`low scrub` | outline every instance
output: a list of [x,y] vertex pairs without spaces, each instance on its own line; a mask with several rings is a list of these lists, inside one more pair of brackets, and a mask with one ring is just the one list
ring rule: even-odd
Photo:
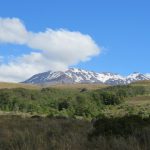
[[97,90],[75,89],[62,89],[48,88],[44,88],[40,90],[22,89],[23,88],[11,89],[1,89],[0,92],[0,110],[5,111],[11,111],[29,113],[48,114],[54,116],[58,116],[81,117],[90,119],[96,117],[100,112],[107,105],[118,105],[124,102],[124,99],[128,97],[145,94],[145,88],[140,86],[136,87],[130,86],[112,86],[114,87],[109,87],[102,89]]
[[108,119],[109,118],[100,118],[92,123],[88,121],[82,120],[72,119],[60,117],[48,117],[44,118],[39,116],[34,116],[31,118],[24,118],[17,116],[0,116],[0,149],[5,150],[61,150],[100,150],[98,149],[107,150],[137,150],[135,149],[142,150],[148,150],[150,146],[150,118],[144,119],[137,116],[132,116],[128,117]]

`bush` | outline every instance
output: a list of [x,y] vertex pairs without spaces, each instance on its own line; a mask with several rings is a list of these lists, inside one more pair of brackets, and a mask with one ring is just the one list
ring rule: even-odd
[[126,116],[119,118],[109,118],[103,117],[96,120],[93,125],[94,129],[92,133],[93,136],[108,135],[106,136],[114,135],[126,137],[126,136],[133,135],[137,132],[144,132],[145,127],[150,129],[150,118],[146,118],[144,119],[140,116],[136,115],[132,115],[130,116]]
[[141,86],[135,87],[127,85],[121,85],[123,86],[118,85],[120,86],[113,86],[98,90],[95,91],[92,96],[95,101],[102,101],[103,104],[108,105],[113,105],[120,104],[125,98],[134,96],[138,95],[142,95],[146,93],[146,91],[144,87],[139,87]]
[[134,96],[145,93],[145,88],[138,86],[139,87],[129,86],[115,86],[111,87],[108,87],[103,89],[95,90],[88,90],[84,88],[82,90],[78,89],[62,89],[48,88],[44,88],[40,90],[32,90],[19,88],[15,89],[1,89],[0,92],[0,109],[4,111],[16,111],[34,113],[50,114],[52,109],[53,111],[57,115],[61,114],[64,109],[65,109],[65,115],[72,117],[78,116],[89,119],[97,116],[101,109],[105,108],[105,105],[117,105],[123,102],[126,97]]

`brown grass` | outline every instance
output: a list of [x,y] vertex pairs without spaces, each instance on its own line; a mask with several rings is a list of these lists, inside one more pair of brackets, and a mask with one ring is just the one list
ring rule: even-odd
[[47,87],[49,87],[61,89],[80,89],[85,88],[91,90],[103,88],[107,87],[109,85],[99,84],[64,84],[48,85],[38,85],[28,84],[18,83],[14,83],[0,82],[0,89],[4,89],[5,88],[9,89],[14,88],[18,88],[33,89],[39,89]]
[[138,96],[129,98],[126,102],[126,104],[132,105],[136,106],[134,105],[141,105],[150,104],[150,96],[146,95],[147,96]]
[[19,88],[32,89],[38,89],[41,87],[37,85],[28,84],[18,83],[12,83],[4,82],[0,82],[0,89],[4,89],[7,88],[5,89]]
[[138,81],[131,84],[131,85],[135,85],[146,86],[150,86],[150,81],[146,80],[144,81]]
[[91,90],[103,88],[108,87],[108,85],[102,84],[58,84],[54,85],[49,85],[46,87],[52,87],[62,89],[80,89],[85,88]]

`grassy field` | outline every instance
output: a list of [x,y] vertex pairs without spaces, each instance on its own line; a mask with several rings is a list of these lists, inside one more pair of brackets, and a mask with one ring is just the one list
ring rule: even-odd
[[41,87],[37,85],[28,84],[18,83],[12,83],[4,82],[0,82],[0,89],[6,89],[19,88],[32,89],[40,89]]
[[59,84],[57,85],[46,86],[48,87],[52,87],[60,89],[81,89],[85,88],[89,90],[101,89],[102,88],[108,87],[108,85],[102,84]]
[[38,89],[50,87],[52,88],[63,89],[80,89],[85,88],[91,90],[102,88],[104,88],[108,86],[109,85],[101,84],[65,84],[49,85],[38,85],[28,84],[18,83],[14,83],[0,82],[0,89],[8,88],[9,89],[14,88],[18,88],[33,89]]
[[131,84],[136,86],[138,85],[149,86],[150,86],[150,81],[147,80],[143,81],[138,81]]
[[125,103],[126,104],[128,104],[134,107],[134,106],[138,106],[142,105],[140,106],[145,105],[150,105],[150,96],[148,95],[144,95],[146,96],[139,96],[128,98]]

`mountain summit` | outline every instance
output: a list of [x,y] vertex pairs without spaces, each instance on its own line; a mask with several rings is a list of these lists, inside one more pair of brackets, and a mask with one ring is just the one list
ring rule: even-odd
[[50,71],[42,73],[37,74],[32,76],[32,77],[22,83],[42,84],[64,84],[83,83],[98,83],[114,85],[124,84],[128,84],[137,81],[146,80],[150,80],[150,77],[146,75],[140,73],[136,73],[136,72],[126,77],[122,76],[118,74],[106,72],[100,73],[85,70],[81,69],[73,68],[71,68],[65,71]]

